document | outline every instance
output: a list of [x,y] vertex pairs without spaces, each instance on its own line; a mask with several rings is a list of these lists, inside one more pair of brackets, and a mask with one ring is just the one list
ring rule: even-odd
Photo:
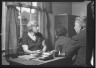
[[37,58],[36,55],[32,54],[28,55],[17,56],[19,57],[17,58],[27,59],[28,60],[32,59]]

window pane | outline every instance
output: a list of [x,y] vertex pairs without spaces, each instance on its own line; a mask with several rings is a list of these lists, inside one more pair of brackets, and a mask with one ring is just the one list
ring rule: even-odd
[[[38,27],[37,27],[39,30],[40,32],[40,14],[39,10],[35,9],[25,8],[27,7],[21,7],[21,9],[20,11],[20,7],[16,6],[18,7],[16,7],[18,11],[19,9],[19,14],[18,18],[20,22],[20,36],[21,38],[24,33],[25,30],[26,32],[27,28],[27,23],[31,20],[36,20],[38,24]],[[32,3],[32,6],[37,6],[37,2],[29,2]],[[23,1],[23,3],[24,3],[24,2]],[[26,3],[26,5],[27,5],[27,4]]]
[[37,6],[37,2],[32,2],[32,6]]
[[28,12],[30,13],[30,8],[28,8],[22,7],[21,9],[22,11],[20,12],[25,12],[23,11]]
[[31,9],[31,13],[35,13],[36,11],[36,9]]

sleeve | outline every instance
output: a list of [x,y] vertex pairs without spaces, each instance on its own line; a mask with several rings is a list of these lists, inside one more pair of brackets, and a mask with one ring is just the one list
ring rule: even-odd
[[39,37],[43,42],[44,38],[43,35],[39,32],[34,34],[36,35],[35,36]]
[[66,56],[74,55],[72,54],[81,47],[81,44],[77,43],[79,42],[75,40],[71,40],[69,44],[67,45],[71,45],[70,46],[66,48],[65,53],[66,51]]
[[41,38],[37,37],[37,41],[36,45],[42,45],[42,41]]
[[61,43],[57,40],[55,43],[55,48],[56,52],[63,50],[62,49],[62,45],[59,44]]
[[27,40],[28,42],[28,38],[27,34],[24,34],[22,38],[22,45],[28,45]]
[[62,49],[61,47],[63,46],[59,45],[56,47],[56,51],[58,52],[63,50]]
[[35,35],[37,39],[35,44],[33,44],[37,46],[35,47],[41,49],[43,48],[42,43],[43,39],[44,41],[42,34],[38,32],[38,33],[35,34]]

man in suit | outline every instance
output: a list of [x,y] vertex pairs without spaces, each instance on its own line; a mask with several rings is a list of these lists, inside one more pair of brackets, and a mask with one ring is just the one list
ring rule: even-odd
[[56,36],[55,47],[55,51],[56,49],[58,53],[60,51],[61,54],[63,51],[64,50],[69,46],[65,44],[68,44],[65,42],[68,42],[72,39],[70,38],[67,36],[66,37],[67,33],[67,29],[63,26],[64,27],[60,26],[58,27],[60,28],[56,29]]
[[[77,34],[78,35],[76,35],[69,39],[72,39],[67,42],[66,43],[66,39],[65,41],[63,40],[62,40],[64,44],[68,45],[66,46],[68,47],[62,47],[62,54],[59,54],[65,56],[66,58],[70,57],[68,58],[72,58],[73,61],[72,66],[77,66],[86,67],[87,66],[86,61],[86,17],[84,16],[79,16],[81,17],[76,17],[75,22],[74,26],[75,24],[74,28]],[[54,49],[55,52],[59,50],[57,49],[56,49],[59,44],[59,42],[57,46],[55,46],[55,51]],[[61,44],[61,41],[60,42]]]
[[74,28],[77,34],[78,35],[73,36],[72,39],[67,45],[72,45],[68,47],[67,47],[65,51],[65,56],[67,57],[71,56],[72,58],[75,54],[76,56],[72,65],[76,66],[80,66],[83,67],[81,66],[86,67],[87,66],[86,61],[86,17],[76,17],[75,22],[75,27]]

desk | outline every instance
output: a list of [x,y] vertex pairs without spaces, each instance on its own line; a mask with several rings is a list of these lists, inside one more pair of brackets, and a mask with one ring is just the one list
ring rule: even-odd
[[[64,57],[56,57],[55,59],[47,60],[47,61],[40,60],[37,58],[36,59],[26,60],[26,59],[22,59],[22,58],[9,58],[9,63],[10,63],[10,65],[64,65],[64,64],[66,65],[67,64],[68,64],[69,62],[67,63],[68,59],[65,59]],[[66,64],[65,63],[66,62]],[[66,60],[67,60],[67,61]]]

